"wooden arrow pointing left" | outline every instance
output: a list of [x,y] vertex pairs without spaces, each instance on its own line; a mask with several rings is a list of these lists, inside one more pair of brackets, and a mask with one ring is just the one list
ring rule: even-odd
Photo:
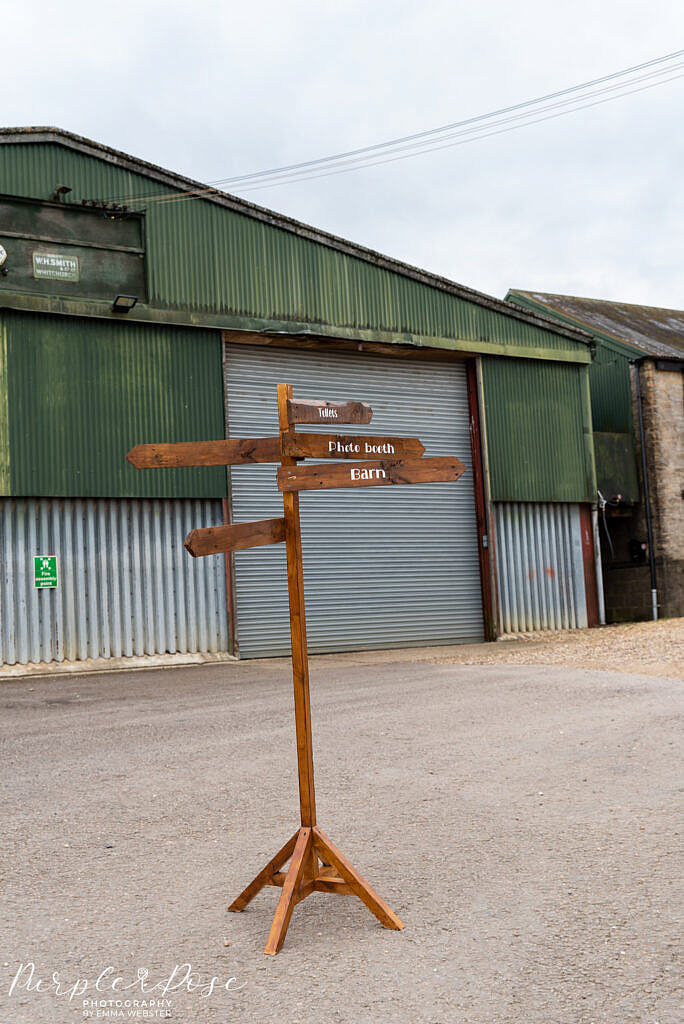
[[193,557],[219,553],[284,542],[285,538],[285,518],[277,518],[265,520],[191,530],[185,541],[185,547]]
[[281,442],[278,436],[262,438],[197,442],[146,444],[135,445],[128,453],[126,457],[135,468],[157,468],[232,465],[279,462],[281,458]]

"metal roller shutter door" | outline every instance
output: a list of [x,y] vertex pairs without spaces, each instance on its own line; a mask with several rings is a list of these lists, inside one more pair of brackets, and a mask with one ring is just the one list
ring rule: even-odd
[[[417,436],[424,442],[427,455],[457,454],[469,470],[458,482],[356,490],[334,490],[300,494],[309,651],[315,653],[478,641],[484,638],[465,364],[456,361],[441,362],[227,344],[226,348],[225,381],[230,438],[277,434],[276,384],[291,383],[298,398],[367,400],[375,412],[371,426],[340,426],[344,432]],[[290,652],[287,583],[284,544],[235,553],[235,596],[238,649],[241,657],[284,655]],[[232,470],[232,521],[240,522],[282,515],[282,497],[276,487],[274,466],[254,466]]]

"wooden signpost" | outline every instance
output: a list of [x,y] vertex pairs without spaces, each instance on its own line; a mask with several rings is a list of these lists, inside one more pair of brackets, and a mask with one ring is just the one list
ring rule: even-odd
[[413,459],[394,462],[388,460],[327,466],[317,465],[288,467],[284,465],[278,470],[277,479],[279,489],[284,492],[310,490],[406,484],[426,482],[451,481],[458,479],[465,467],[456,458],[440,457]]
[[[136,445],[128,454],[129,461],[138,468],[252,464],[259,462],[280,463],[276,479],[283,496],[284,518],[192,530],[184,544],[191,555],[198,556],[284,542],[286,546],[301,826],[228,908],[240,912],[265,886],[281,887],[281,894],[265,948],[266,954],[276,954],[282,946],[295,904],[314,892],[355,894],[387,929],[403,929],[403,924],[318,826],[316,816],[299,500],[301,490],[455,481],[466,469],[456,457],[421,457],[425,447],[416,438],[362,437],[351,435],[295,433],[295,424],[369,424],[373,414],[369,406],[360,402],[294,401],[290,385],[278,385],[279,436],[259,439]],[[309,457],[351,460],[355,462],[301,466],[296,461]]]
[[381,457],[396,459],[408,457],[421,457],[426,449],[419,440],[414,438],[360,437],[352,435],[342,435],[301,433],[287,439],[285,445],[285,454],[296,457],[330,458],[339,459],[377,459]]
[[[290,398],[287,402],[287,410],[288,423],[290,427],[296,424],[314,424],[321,423],[334,424],[338,423],[347,424],[365,424],[370,422],[373,414],[369,406],[361,402],[335,402],[294,400]],[[283,431],[281,420],[281,436]]]

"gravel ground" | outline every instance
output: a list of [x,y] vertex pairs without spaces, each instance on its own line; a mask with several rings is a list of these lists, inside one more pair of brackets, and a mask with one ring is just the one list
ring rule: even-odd
[[[215,991],[168,991],[170,1020],[184,1024],[591,1024],[680,1024],[684,1017],[678,989],[680,775],[678,769],[681,688],[673,678],[647,673],[656,663],[675,668],[669,638],[681,631],[681,622],[503,643],[464,651],[461,656],[515,663],[457,665],[454,650],[312,658],[312,696],[319,822],[404,921],[405,932],[387,932],[354,897],[315,895],[296,907],[284,949],[273,959],[262,952],[278,894],[266,889],[242,915],[226,914],[226,904],[295,829],[297,808],[289,665],[284,660],[4,683],[1,689],[5,827],[1,839],[4,957],[0,959],[0,1024],[61,1024],[84,1019],[83,998],[141,1000],[140,992],[111,993],[111,980],[118,974],[128,986],[147,968],[150,984],[167,981],[177,964],[190,963],[197,981],[219,978]],[[90,985],[75,998],[10,986],[21,964],[32,961],[37,977]],[[104,1007],[96,1019],[158,1019],[133,1010]],[[639,674],[604,670],[623,651],[624,667],[640,664]],[[92,985],[107,966],[113,968],[95,994]]]
[[486,664],[563,665],[594,669],[614,670],[684,679],[684,618],[651,622],[639,622],[592,629],[522,633],[492,644],[453,648],[447,657],[436,659],[441,664]]

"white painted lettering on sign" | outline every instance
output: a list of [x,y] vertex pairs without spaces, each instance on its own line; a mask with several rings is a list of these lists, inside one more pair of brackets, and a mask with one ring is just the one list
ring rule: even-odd
[[372,444],[367,441],[365,443],[365,450],[366,454],[379,454],[390,455],[395,453],[395,447],[389,442],[381,444]]
[[323,407],[318,409],[321,417],[326,418],[338,418],[338,414],[336,409],[325,407]]
[[78,257],[52,253],[33,252],[33,276],[37,279],[65,280],[79,282],[79,262]]
[[386,478],[386,472],[381,468],[362,468],[354,467],[350,469],[351,479],[354,480],[360,480],[381,479]]
[[329,453],[343,453],[360,454],[360,445],[356,443],[352,442],[345,444],[343,444],[336,440],[330,440],[328,443],[328,447]]
[[[329,454],[361,454],[361,444],[353,441],[343,443],[336,439],[330,439],[328,442],[328,450]],[[391,455],[395,454],[395,446],[388,442],[382,443],[374,443],[364,440],[363,442],[365,455]]]

